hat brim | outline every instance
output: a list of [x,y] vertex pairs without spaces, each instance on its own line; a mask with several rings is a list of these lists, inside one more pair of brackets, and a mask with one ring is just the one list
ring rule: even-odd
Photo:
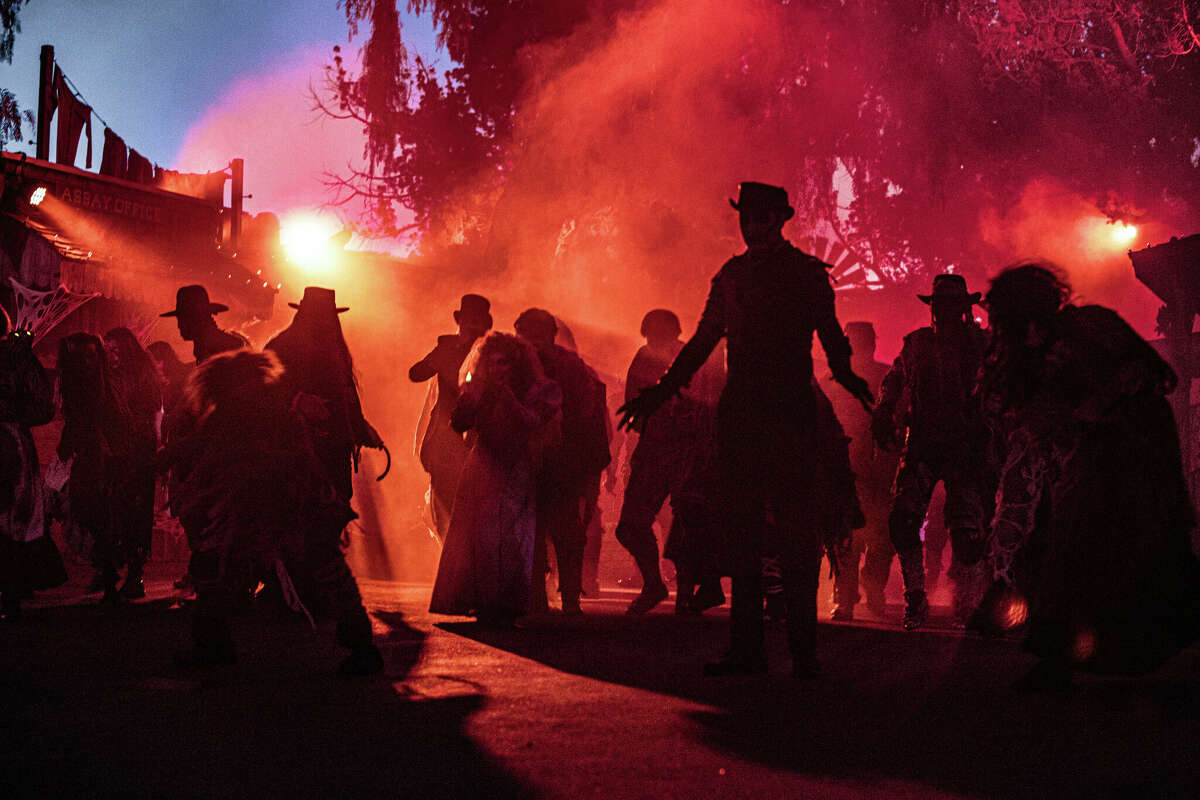
[[[349,307],[335,307],[334,310],[337,314],[343,313],[349,310]],[[301,303],[289,302],[288,304],[291,308],[299,310],[301,307]]]
[[[982,297],[982,292],[977,292],[959,295],[958,293],[953,295],[947,294],[941,296],[960,300],[970,305],[974,305],[979,303]],[[937,295],[930,294],[926,295],[918,294],[917,297],[926,304],[931,304],[933,300]]]
[[[207,314],[214,314],[224,312],[229,310],[229,307],[220,303],[210,302]],[[159,317],[161,318],[180,317],[183,313],[180,309],[176,308],[174,310],[160,314]]]
[[[785,207],[779,207],[763,206],[766,208],[774,210],[786,211],[785,220],[790,220],[795,214],[795,209],[789,205]],[[742,206],[733,199],[729,197],[728,201],[731,207],[739,212],[742,210]]]

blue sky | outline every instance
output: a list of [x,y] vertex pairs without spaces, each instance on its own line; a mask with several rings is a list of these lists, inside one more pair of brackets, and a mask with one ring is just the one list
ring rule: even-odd
[[[250,80],[301,53],[329,53],[335,43],[347,47],[348,28],[336,0],[265,0],[261,2],[226,0],[31,0],[20,12],[21,33],[17,34],[12,64],[0,64],[0,85],[13,91],[22,107],[36,111],[39,48],[44,44],[54,45],[58,63],[94,110],[131,145],[153,162],[174,167],[188,132],[234,82]],[[404,15],[405,35],[423,53],[434,52],[430,22]],[[96,142],[102,142],[103,125],[94,119]],[[319,79],[321,63],[313,63],[313,76]],[[356,39],[349,47],[354,52],[361,44]]]

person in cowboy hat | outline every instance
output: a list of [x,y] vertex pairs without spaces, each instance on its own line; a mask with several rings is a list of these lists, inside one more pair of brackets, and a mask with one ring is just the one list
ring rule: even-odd
[[[334,290],[309,285],[298,303],[288,303],[297,312],[291,325],[267,343],[266,349],[275,353],[284,369],[281,381],[292,403],[306,418],[313,433],[313,448],[327,480],[341,498],[348,502],[352,495],[352,469],[356,468],[361,447],[384,448],[384,442],[364,417],[354,374],[353,362],[338,317],[349,309],[336,304]],[[310,531],[305,546],[305,563],[300,570],[302,582],[310,578],[331,603],[337,616],[337,642],[352,651],[341,667],[343,672],[357,674],[377,672],[383,665],[354,577],[347,566],[340,545],[343,525]]]
[[913,630],[927,624],[929,605],[925,590],[924,552],[920,532],[936,483],[943,482],[946,495],[944,515],[952,542],[953,562],[949,574],[954,582],[954,611],[957,622],[964,624],[982,595],[982,561],[985,539],[985,507],[987,490],[982,459],[983,430],[979,405],[972,397],[986,346],[986,335],[975,322],[970,311],[982,295],[968,292],[965,278],[954,273],[935,276],[931,293],[917,297],[931,308],[931,324],[907,334],[901,351],[884,380],[872,423],[873,438],[880,447],[893,451],[905,440],[889,520],[889,534],[900,561],[905,593],[904,629]]
[[464,294],[461,299],[459,309],[453,312],[453,318],[458,326],[458,333],[438,336],[434,349],[409,369],[409,379],[415,383],[422,383],[436,377],[428,392],[426,408],[418,428],[418,457],[430,478],[430,511],[435,528],[441,537],[445,537],[461,470],[468,451],[461,435],[451,429],[450,419],[459,394],[460,368],[475,343],[491,329],[493,324],[489,301],[479,294]]
[[186,285],[177,290],[175,309],[159,315],[163,318],[176,317],[180,334],[184,341],[193,341],[193,350],[197,364],[218,353],[248,347],[249,343],[240,335],[222,330],[217,325],[213,315],[229,310],[226,305],[210,301],[207,290],[202,285]]
[[[762,555],[769,549],[779,554],[783,564],[789,640],[795,677],[816,676],[816,603],[822,545],[820,533],[812,520],[814,456],[816,416],[811,349],[813,332],[818,333],[836,382],[864,403],[874,400],[865,381],[853,372],[850,362],[851,349],[838,321],[828,265],[792,246],[782,235],[783,224],[795,214],[784,188],[756,182],[742,183],[734,206],[747,251],[729,260],[715,276],[698,328],[658,383],[646,389],[621,409],[622,426],[638,425],[687,385],[723,336],[728,338],[728,377],[717,411],[717,446],[723,508],[730,547],[725,570],[733,577],[730,621],[731,647],[727,657],[706,665],[705,675],[766,673],[763,621]],[[774,525],[767,526],[768,510],[774,511]]]

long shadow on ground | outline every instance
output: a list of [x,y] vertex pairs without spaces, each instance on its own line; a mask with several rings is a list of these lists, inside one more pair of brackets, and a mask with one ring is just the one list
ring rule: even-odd
[[407,625],[399,614],[379,614],[391,629],[379,638],[389,666],[388,674],[374,679],[344,679],[334,671],[339,656],[328,624],[315,634],[306,626],[243,619],[237,627],[240,665],[209,671],[200,677],[166,666],[171,652],[182,646],[186,622],[163,604],[148,603],[112,609],[89,605],[30,610],[19,624],[0,627],[0,713],[7,736],[0,748],[0,797],[530,797],[534,794],[481,752],[464,733],[464,722],[483,705],[483,695],[468,686],[450,696],[426,693],[404,681],[419,658],[425,636]]
[[1008,686],[1030,663],[1015,643],[938,633],[833,625],[821,626],[820,651],[825,677],[815,681],[795,681],[785,676],[788,663],[781,629],[772,631],[769,642],[775,674],[769,677],[707,679],[699,676],[699,665],[725,642],[725,622],[719,619],[683,620],[656,614],[641,618],[593,615],[579,623],[543,621],[523,630],[494,630],[467,623],[439,625],[444,629],[573,674],[693,700],[712,708],[691,714],[700,740],[744,758],[805,774],[865,780],[907,780],[950,792],[1003,797],[1174,797],[1200,797],[1200,652],[1193,647],[1155,675],[1135,680],[1085,678],[1066,693],[1028,694]]

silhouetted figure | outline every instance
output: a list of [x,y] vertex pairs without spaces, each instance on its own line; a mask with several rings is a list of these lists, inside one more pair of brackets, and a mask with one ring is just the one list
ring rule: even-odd
[[[236,658],[230,623],[237,598],[263,569],[276,574],[287,596],[295,597],[283,562],[313,558],[312,543],[322,541],[329,530],[339,530],[354,517],[347,498],[334,490],[312,448],[306,422],[292,410],[292,392],[281,382],[282,368],[273,354],[240,351],[218,354],[202,362],[189,382],[186,401],[197,424],[165,450],[164,459],[183,455],[191,466],[180,486],[181,517],[199,521],[188,528],[197,598],[193,618],[193,648],[176,656],[176,664],[187,668],[233,663]],[[381,670],[383,661],[371,642],[368,622],[365,637],[349,644],[339,623],[338,642],[354,648],[340,666],[343,673],[362,674]],[[358,600],[352,578],[339,587]]]
[[[932,294],[917,296],[931,307],[932,326],[917,329],[905,337],[903,348],[883,382],[883,387],[872,425],[876,443],[886,449],[895,449],[903,437],[904,446],[889,523],[890,536],[900,561],[906,600],[904,628],[913,631],[926,623],[930,612],[924,581],[924,557],[920,533],[935,485],[943,481],[946,493],[944,514],[953,544],[956,619],[964,624],[982,594],[982,559],[985,547],[985,482],[982,456],[985,438],[978,401],[973,396],[986,344],[986,334],[975,324],[970,311],[981,295],[968,293],[964,277],[945,273],[934,278]],[[907,438],[897,435],[907,427]]]
[[39,460],[30,428],[50,422],[54,415],[53,386],[32,349],[32,336],[26,331],[11,331],[7,313],[0,309],[3,332],[0,341],[0,620],[13,620],[19,615],[21,598],[25,593],[60,585],[67,577],[56,547],[49,535]]
[[215,354],[250,346],[248,342],[240,335],[222,330],[217,325],[213,315],[229,310],[228,306],[210,301],[206,288],[199,285],[189,285],[178,288],[175,309],[161,314],[163,318],[176,317],[181,338],[192,343],[197,365]]
[[546,541],[553,543],[557,561],[559,586],[563,612],[570,614],[582,613],[579,600],[582,589],[582,567],[590,502],[594,508],[595,498],[592,488],[611,459],[609,448],[605,386],[577,354],[555,343],[557,320],[543,309],[531,308],[520,314],[514,325],[517,334],[532,345],[538,356],[547,378],[558,384],[562,393],[562,433],[560,441],[544,453],[537,480],[538,537],[535,543],[531,607],[535,612],[547,608],[545,589]]
[[118,601],[117,584],[124,556],[118,534],[114,493],[119,468],[127,457],[129,442],[128,424],[101,340],[92,334],[76,333],[60,339],[58,352],[59,392],[64,423],[57,450],[60,460],[71,463],[67,492],[68,504],[67,537],[92,547],[92,562],[97,570],[97,579],[90,588],[104,591],[103,602],[112,603]]
[[[537,525],[535,475],[537,462],[559,434],[561,393],[557,384],[546,379],[532,346],[512,335],[491,332],[463,368],[469,380],[465,380],[450,418],[455,431],[466,432],[469,451],[461,476],[431,598],[430,610],[435,613],[477,616],[482,623],[507,624],[528,612],[533,574],[533,556]],[[546,575],[539,576],[544,588]]]
[[127,447],[120,460],[113,463],[113,492],[115,532],[127,570],[120,594],[127,599],[145,598],[143,571],[150,554],[153,530],[156,477],[156,455],[158,447],[157,416],[162,407],[158,374],[149,356],[129,328],[117,327],[104,334],[112,381],[128,428]]
[[423,429],[418,431],[417,454],[424,469],[430,476],[430,512],[439,536],[445,538],[460,473],[468,451],[462,435],[451,428],[450,418],[458,397],[461,366],[474,344],[493,327],[489,300],[477,294],[466,294],[461,298],[460,307],[452,315],[458,326],[458,333],[439,336],[435,348],[408,371],[409,379],[414,382],[424,382],[436,377],[436,382],[431,385],[426,401],[426,409],[421,421]]
[[[796,676],[815,675],[816,601],[822,541],[813,519],[813,471],[822,468],[814,455],[815,413],[811,343],[814,330],[819,335],[836,380],[866,403],[872,399],[865,381],[851,371],[849,346],[836,318],[834,294],[825,264],[793,247],[782,236],[782,226],[794,213],[782,188],[752,182],[742,183],[736,208],[747,252],[728,261],[716,276],[696,334],[689,340],[662,379],[625,406],[623,424],[638,425],[674,396],[697,372],[722,337],[728,337],[728,377],[718,410],[717,433],[722,499],[730,544],[728,561],[733,580],[730,653],[705,668],[709,676],[766,672],[763,623],[762,556],[771,551],[783,559],[789,642]],[[770,530],[774,542],[767,543],[767,512],[775,518]]]
[[[865,526],[854,532],[850,548],[840,560],[835,587],[835,608],[832,618],[844,621],[853,619],[854,609],[860,598],[860,584],[871,614],[882,618],[886,610],[885,592],[895,552],[890,540],[887,521],[891,503],[891,489],[898,465],[898,456],[876,446],[871,433],[872,414],[854,398],[833,385],[832,377],[825,379],[826,392],[849,441],[849,459],[865,519]],[[871,322],[852,321],[845,324],[845,332],[852,348],[851,365],[855,373],[863,377],[872,392],[878,392],[890,367],[875,360],[876,334]]]
[[[707,366],[690,389],[682,391],[637,428],[638,440],[630,460],[630,469],[615,538],[631,553],[642,577],[642,590],[626,609],[628,614],[645,614],[669,595],[661,575],[658,544],[652,526],[665,501],[670,497],[673,514],[671,537],[677,539],[671,553],[685,562],[687,548],[701,546],[695,539],[703,534],[693,530],[690,544],[687,525],[700,526],[707,521],[699,518],[706,510],[685,507],[691,497],[684,484],[697,468],[696,460],[707,458],[714,444],[714,387],[719,391],[721,376]],[[646,313],[640,329],[647,343],[638,350],[628,370],[625,392],[626,403],[659,380],[683,347],[679,318],[670,310],[656,309]],[[690,570],[684,566],[684,580],[677,584],[677,609],[682,613],[691,612],[696,569]]]
[[1009,629],[1027,620],[1025,648],[1043,659],[1018,685],[1030,689],[1061,688],[1075,671],[1138,673],[1153,669],[1200,635],[1200,572],[1188,538],[1195,521],[1182,468],[1177,429],[1165,395],[1176,388],[1177,376],[1164,360],[1116,313],[1104,307],[1070,305],[1068,285],[1045,266],[1028,264],[1006,270],[993,279],[986,301],[993,337],[987,358],[983,387],[994,430],[1003,437],[1005,455],[993,524],[992,556],[996,580],[972,622],[972,627]]
[[[216,354],[248,347],[249,343],[240,335],[219,329],[213,315],[229,310],[226,305],[210,301],[206,288],[200,285],[185,285],[177,290],[175,306],[173,310],[159,314],[163,318],[175,317],[182,340],[192,342],[196,366]],[[188,435],[195,420],[177,404],[176,410],[168,409],[164,419],[164,441]],[[183,457],[177,457],[167,479],[169,496],[173,498],[178,495],[178,483],[184,479],[190,466]],[[179,520],[190,540],[192,536],[189,526],[201,525],[203,521],[183,518],[177,504],[172,498],[171,511]],[[191,584],[191,567],[176,584],[177,588],[185,588]]]
[[[271,340],[265,348],[277,356],[284,369],[280,381],[290,406],[299,410],[308,425],[313,448],[328,483],[334,487],[340,499],[349,502],[353,492],[351,471],[357,469],[361,447],[382,448],[385,444],[363,415],[352,362],[338,316],[349,309],[336,307],[334,290],[306,286],[301,302],[288,304],[297,310],[291,325]],[[367,672],[381,668],[383,662],[373,641],[370,622],[363,607],[357,584],[345,561],[340,542],[346,521],[331,526],[309,526],[302,571],[304,579],[314,578],[318,590],[328,598],[338,618],[338,642],[352,651],[342,671]]]

